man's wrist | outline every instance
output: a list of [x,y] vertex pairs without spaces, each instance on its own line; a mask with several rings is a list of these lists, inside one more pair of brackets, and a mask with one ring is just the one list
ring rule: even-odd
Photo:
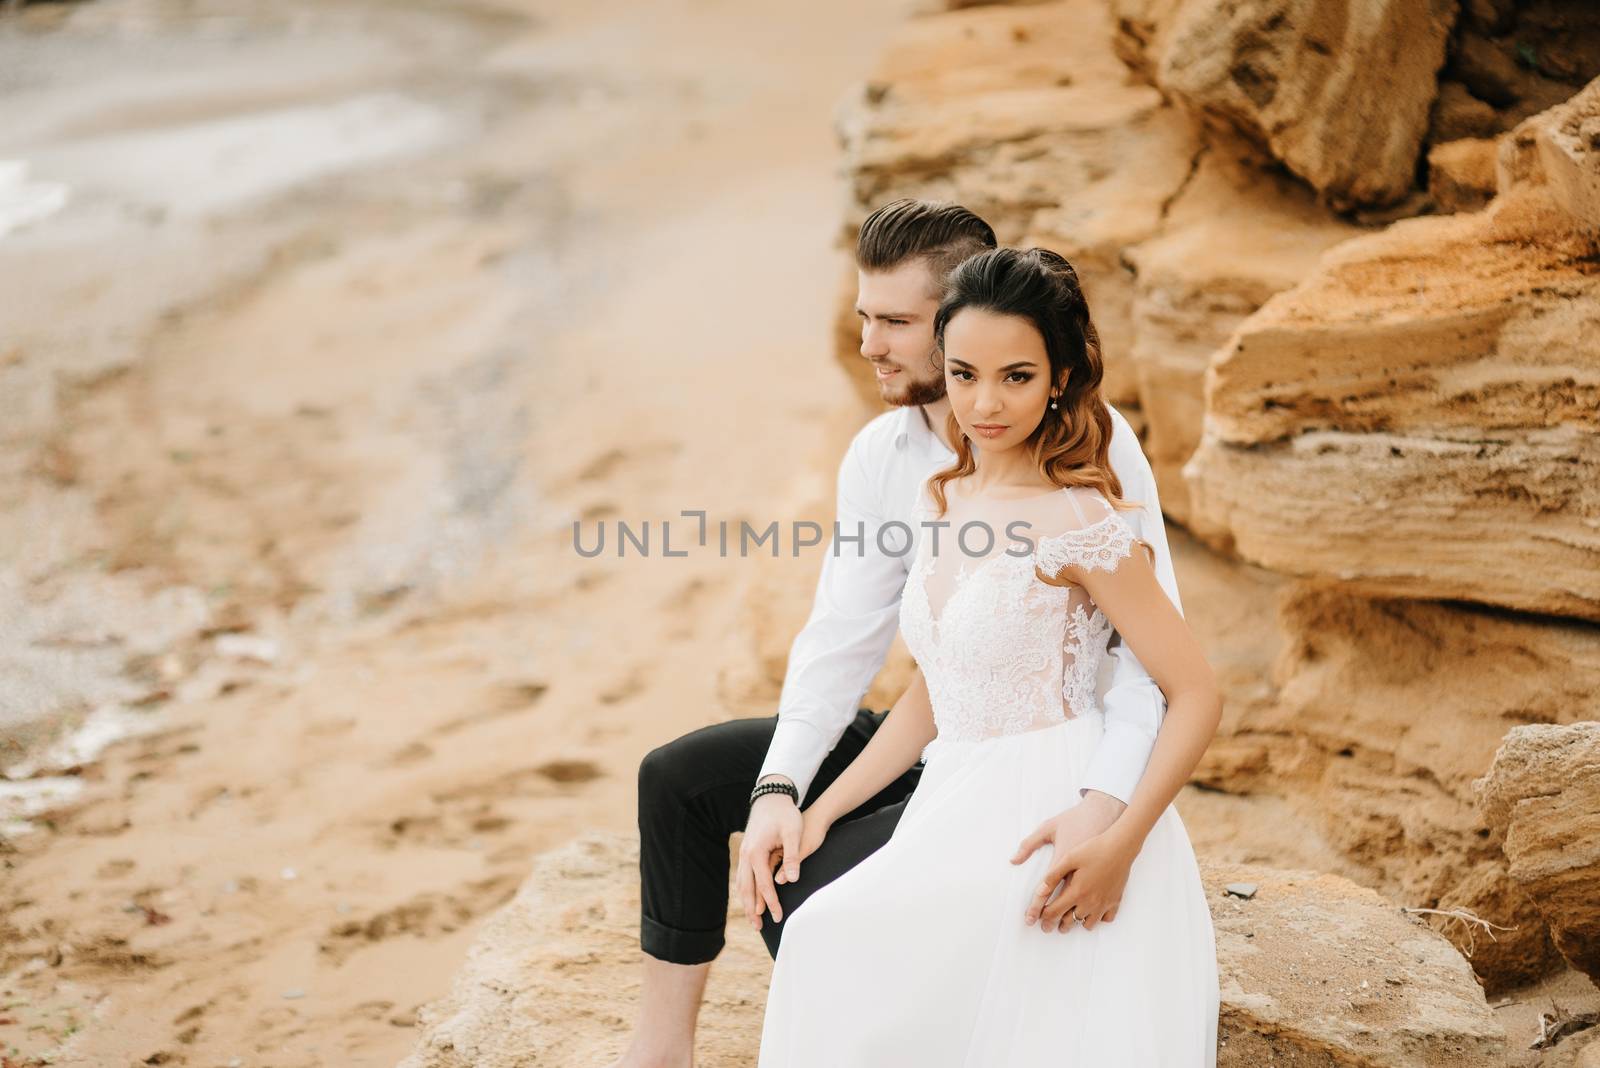
[[[753,805],[768,796],[777,796],[786,798],[798,809],[799,803],[799,795],[798,788],[788,776],[777,774],[770,774],[760,778],[753,789],[749,802]],[[762,789],[772,784],[783,786],[788,789]]]

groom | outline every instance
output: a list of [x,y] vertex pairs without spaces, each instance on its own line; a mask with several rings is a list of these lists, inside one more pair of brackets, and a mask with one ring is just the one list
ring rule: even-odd
[[[955,458],[946,425],[950,409],[934,344],[933,321],[947,273],[962,260],[997,244],[991,227],[975,214],[956,205],[900,199],[867,217],[857,244],[861,353],[873,366],[882,399],[893,407],[858,431],[839,468],[836,518],[843,538],[825,555],[811,615],[791,648],[777,717],[730,721],[696,730],[647,754],[639,769],[643,973],[639,1022],[629,1050],[612,1068],[689,1068],[699,1007],[712,961],[722,949],[728,901],[728,839],[743,829],[736,884],[738,900],[776,957],[785,914],[886,843],[919,779],[921,763],[834,825],[802,867],[797,858],[804,805],[821,794],[864,748],[887,714],[855,708],[881,666],[894,636],[910,556],[884,553],[875,530],[895,520],[916,528],[912,507],[919,482]],[[1111,685],[1104,695],[1105,730],[1080,790],[1081,801],[1044,824],[1021,845],[1029,853],[1049,841],[1054,857],[1045,881],[1120,887],[1128,873],[1073,863],[1071,852],[1110,826],[1126,806],[1148,761],[1165,706],[1161,692],[1126,645],[1113,641]],[[1181,611],[1153,477],[1131,427],[1111,408],[1114,431],[1110,459],[1126,499],[1144,504],[1142,513],[1125,513],[1154,551],[1157,578]],[[1072,931],[1059,895],[1039,916],[1040,930]]]

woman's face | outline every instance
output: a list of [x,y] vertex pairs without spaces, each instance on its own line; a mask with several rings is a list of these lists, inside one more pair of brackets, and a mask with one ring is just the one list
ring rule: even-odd
[[959,426],[981,453],[1000,453],[1025,443],[1042,421],[1051,398],[1049,363],[1044,339],[1029,319],[966,307],[955,314],[946,325],[944,337],[944,370],[947,392]]

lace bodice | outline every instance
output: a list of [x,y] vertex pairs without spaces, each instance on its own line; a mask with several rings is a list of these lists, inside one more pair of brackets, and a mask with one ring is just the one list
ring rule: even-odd
[[1017,500],[963,499],[947,485],[949,511],[938,517],[924,484],[918,502],[918,543],[901,604],[901,631],[927,682],[939,738],[973,740],[1040,729],[1086,713],[1100,714],[1095,681],[1113,629],[1081,585],[1055,586],[1040,579],[1034,570],[1055,577],[1068,565],[1113,571],[1134,551],[1135,531],[1098,491],[1075,487]]

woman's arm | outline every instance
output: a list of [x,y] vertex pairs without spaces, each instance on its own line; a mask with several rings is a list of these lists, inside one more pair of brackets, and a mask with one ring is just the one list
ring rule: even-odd
[[[1079,783],[1079,796],[1107,795],[1099,799],[1118,815],[1130,801],[1154,748],[1166,703],[1156,682],[1125,641],[1119,638],[1107,652],[1113,667],[1111,682],[1102,699],[1104,729]],[[1109,463],[1121,482],[1123,500],[1142,505],[1137,511],[1121,513],[1148,547],[1157,580],[1181,614],[1182,606],[1167,540],[1158,489],[1149,463],[1132,428],[1113,405],[1105,405],[1114,427],[1109,450]]]
[[1121,836],[1136,852],[1158,819],[1188,780],[1214,736],[1221,719],[1222,698],[1215,676],[1194,636],[1164,590],[1144,553],[1136,548],[1112,570],[1070,564],[1059,577],[1081,584],[1153,677],[1167,699],[1167,711],[1159,729],[1150,760],[1126,808],[1107,833]]
[[810,807],[807,813],[828,826],[874,796],[915,764],[923,750],[936,736],[930,698],[924,677],[919,669],[907,690],[896,702],[865,748]]

